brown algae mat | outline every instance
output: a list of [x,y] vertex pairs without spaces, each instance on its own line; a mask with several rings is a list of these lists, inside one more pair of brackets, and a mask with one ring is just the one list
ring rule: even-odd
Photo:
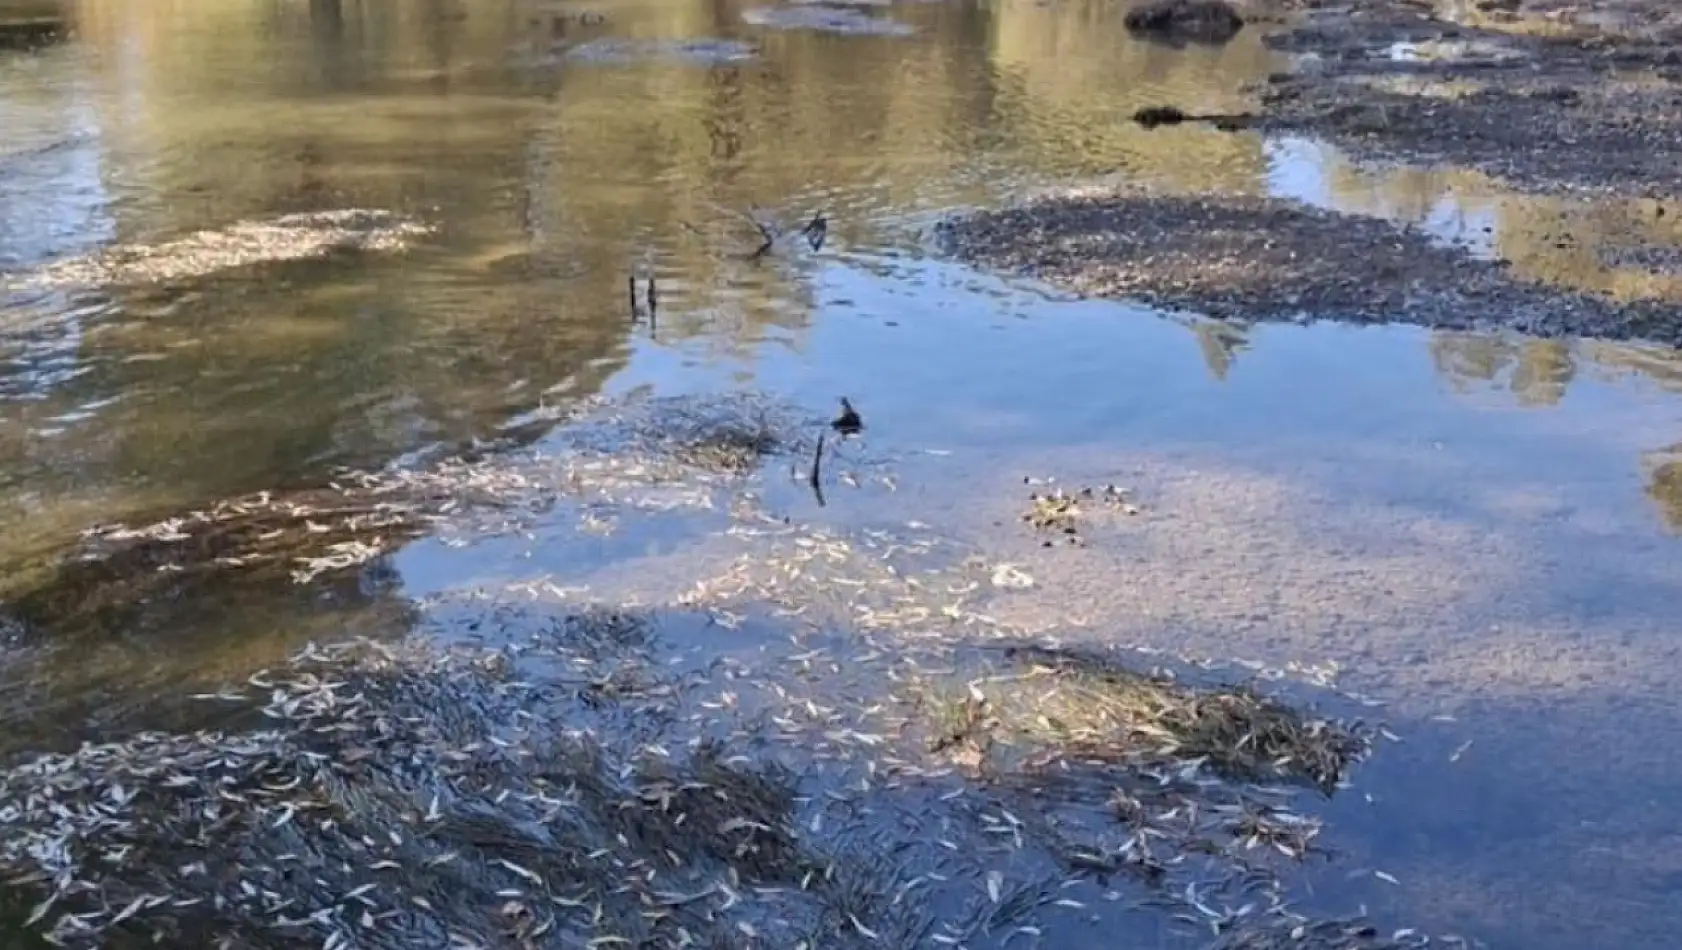
[[953,217],[938,224],[935,233],[947,252],[967,263],[1038,280],[1086,296],[1136,299],[1147,304],[1223,318],[1271,320],[1333,319],[1363,323],[1407,323],[1439,329],[1511,329],[1542,337],[1581,336],[1682,344],[1682,308],[1660,301],[1616,302],[1596,296],[1567,293],[1515,279],[1501,264],[1437,242],[1424,233],[1374,218],[1338,214],[1291,201],[1241,196],[1172,194],[1124,186],[1113,188],[1072,189],[1010,207]]

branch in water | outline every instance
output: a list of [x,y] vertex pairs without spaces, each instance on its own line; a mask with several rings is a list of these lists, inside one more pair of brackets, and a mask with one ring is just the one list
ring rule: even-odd
[[825,507],[825,500],[821,488],[821,460],[824,447],[824,434],[820,432],[809,476],[809,482],[820,507]]

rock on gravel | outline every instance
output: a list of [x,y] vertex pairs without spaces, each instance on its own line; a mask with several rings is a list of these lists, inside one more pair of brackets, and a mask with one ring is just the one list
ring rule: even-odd
[[1137,38],[1178,46],[1193,42],[1208,45],[1223,45],[1233,39],[1243,27],[1244,19],[1232,5],[1224,0],[1154,0],[1129,10],[1123,22],[1129,33]]

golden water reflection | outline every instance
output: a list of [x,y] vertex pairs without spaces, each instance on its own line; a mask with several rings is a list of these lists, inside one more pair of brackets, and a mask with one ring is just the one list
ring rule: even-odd
[[[1682,226],[1660,204],[1518,199],[1476,174],[1451,170],[1364,170],[1309,142],[1281,160],[1280,143],[1189,127],[1143,131],[1125,119],[1136,107],[1167,102],[1206,112],[1243,111],[1249,84],[1285,65],[1251,30],[1223,49],[1168,50],[1130,41],[1111,4],[1096,1],[901,4],[872,12],[916,27],[906,38],[750,29],[742,18],[754,0],[626,0],[597,6],[605,22],[579,19],[577,4],[435,0],[410,4],[83,0],[64,5],[77,39],[30,60],[0,62],[0,120],[18,133],[0,165],[0,257],[22,265],[113,241],[152,241],[245,218],[340,206],[394,208],[442,224],[439,238],[401,259],[305,262],[207,278],[187,288],[131,288],[13,303],[0,344],[0,483],[8,490],[0,518],[13,557],[42,557],[87,522],[316,478],[332,464],[376,464],[429,443],[484,434],[561,383],[577,394],[597,389],[644,346],[624,312],[624,276],[637,269],[658,275],[665,310],[655,340],[694,359],[729,362],[751,379],[762,346],[806,347],[818,303],[810,259],[743,260],[758,238],[739,213],[755,205],[787,225],[827,209],[841,255],[907,251],[906,216],[995,199],[1033,186],[1121,172],[1180,190],[1279,192],[1282,163],[1298,170],[1297,197],[1421,224],[1513,262],[1517,276],[1625,298],[1682,299],[1682,278],[1672,265]],[[1433,360],[1449,380],[1490,380],[1502,362],[1517,360],[1510,387],[1525,405],[1557,404],[1584,362],[1616,361],[1623,349],[1440,335],[1431,343]],[[660,55],[594,62],[579,52],[605,40],[666,41],[712,37],[756,44],[758,57],[708,65]],[[1213,376],[1224,379],[1246,348],[1241,329],[1193,325]],[[1670,361],[1647,355],[1625,363],[1664,376]]]

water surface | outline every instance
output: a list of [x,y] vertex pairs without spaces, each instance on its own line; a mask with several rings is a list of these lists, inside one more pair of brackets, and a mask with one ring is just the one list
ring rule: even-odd
[[[834,491],[825,509],[788,492],[791,515],[851,525],[919,518],[1032,568],[1042,583],[1005,606],[1026,627],[1086,622],[1097,636],[1280,662],[1334,659],[1395,708],[1407,745],[1387,747],[1339,812],[1339,844],[1354,856],[1327,873],[1331,890],[1413,924],[1474,934],[1502,946],[1667,948],[1682,847],[1663,804],[1682,786],[1682,768],[1662,753],[1682,716],[1669,686],[1682,666],[1672,616],[1682,585],[1682,359],[1644,347],[1381,328],[1222,325],[1115,303],[1072,302],[928,260],[922,230],[940,212],[1099,175],[1147,178],[1167,187],[1273,194],[1407,222],[1559,286],[1630,296],[1676,296],[1677,216],[1654,204],[1521,198],[1460,169],[1361,169],[1319,143],[1182,128],[1142,131],[1123,117],[1163,101],[1201,112],[1242,112],[1246,85],[1286,66],[1249,31],[1225,49],[1164,50],[1129,41],[1113,6],[1096,2],[908,3],[862,9],[907,29],[839,32],[755,27],[754,2],[618,2],[589,7],[541,3],[103,2],[67,5],[71,38],[36,52],[0,52],[0,267],[20,271],[115,242],[150,242],[291,212],[356,207],[396,210],[438,227],[412,251],[238,268],[167,286],[69,287],[0,297],[0,548],[11,598],[52,582],[48,563],[90,523],[153,516],[239,493],[318,484],[337,466],[379,466],[439,444],[496,434],[510,419],[596,392],[766,387],[826,413],[846,393],[868,414],[872,446],[919,456],[892,496]],[[421,541],[353,585],[219,590],[143,605],[123,628],[71,632],[13,655],[0,704],[15,730],[44,742],[117,728],[159,692],[242,674],[313,637],[407,629],[410,599],[486,578],[591,574],[682,553],[707,531],[694,524],[592,541],[561,535],[461,552]],[[1016,523],[1029,475],[1126,483],[1141,493],[1148,515],[1086,548],[1045,551]],[[750,209],[790,227],[827,211],[831,241],[755,259]],[[656,276],[662,297],[655,325],[629,318],[624,283],[631,272]],[[1387,868],[1402,885],[1340,879],[1360,866]]]

